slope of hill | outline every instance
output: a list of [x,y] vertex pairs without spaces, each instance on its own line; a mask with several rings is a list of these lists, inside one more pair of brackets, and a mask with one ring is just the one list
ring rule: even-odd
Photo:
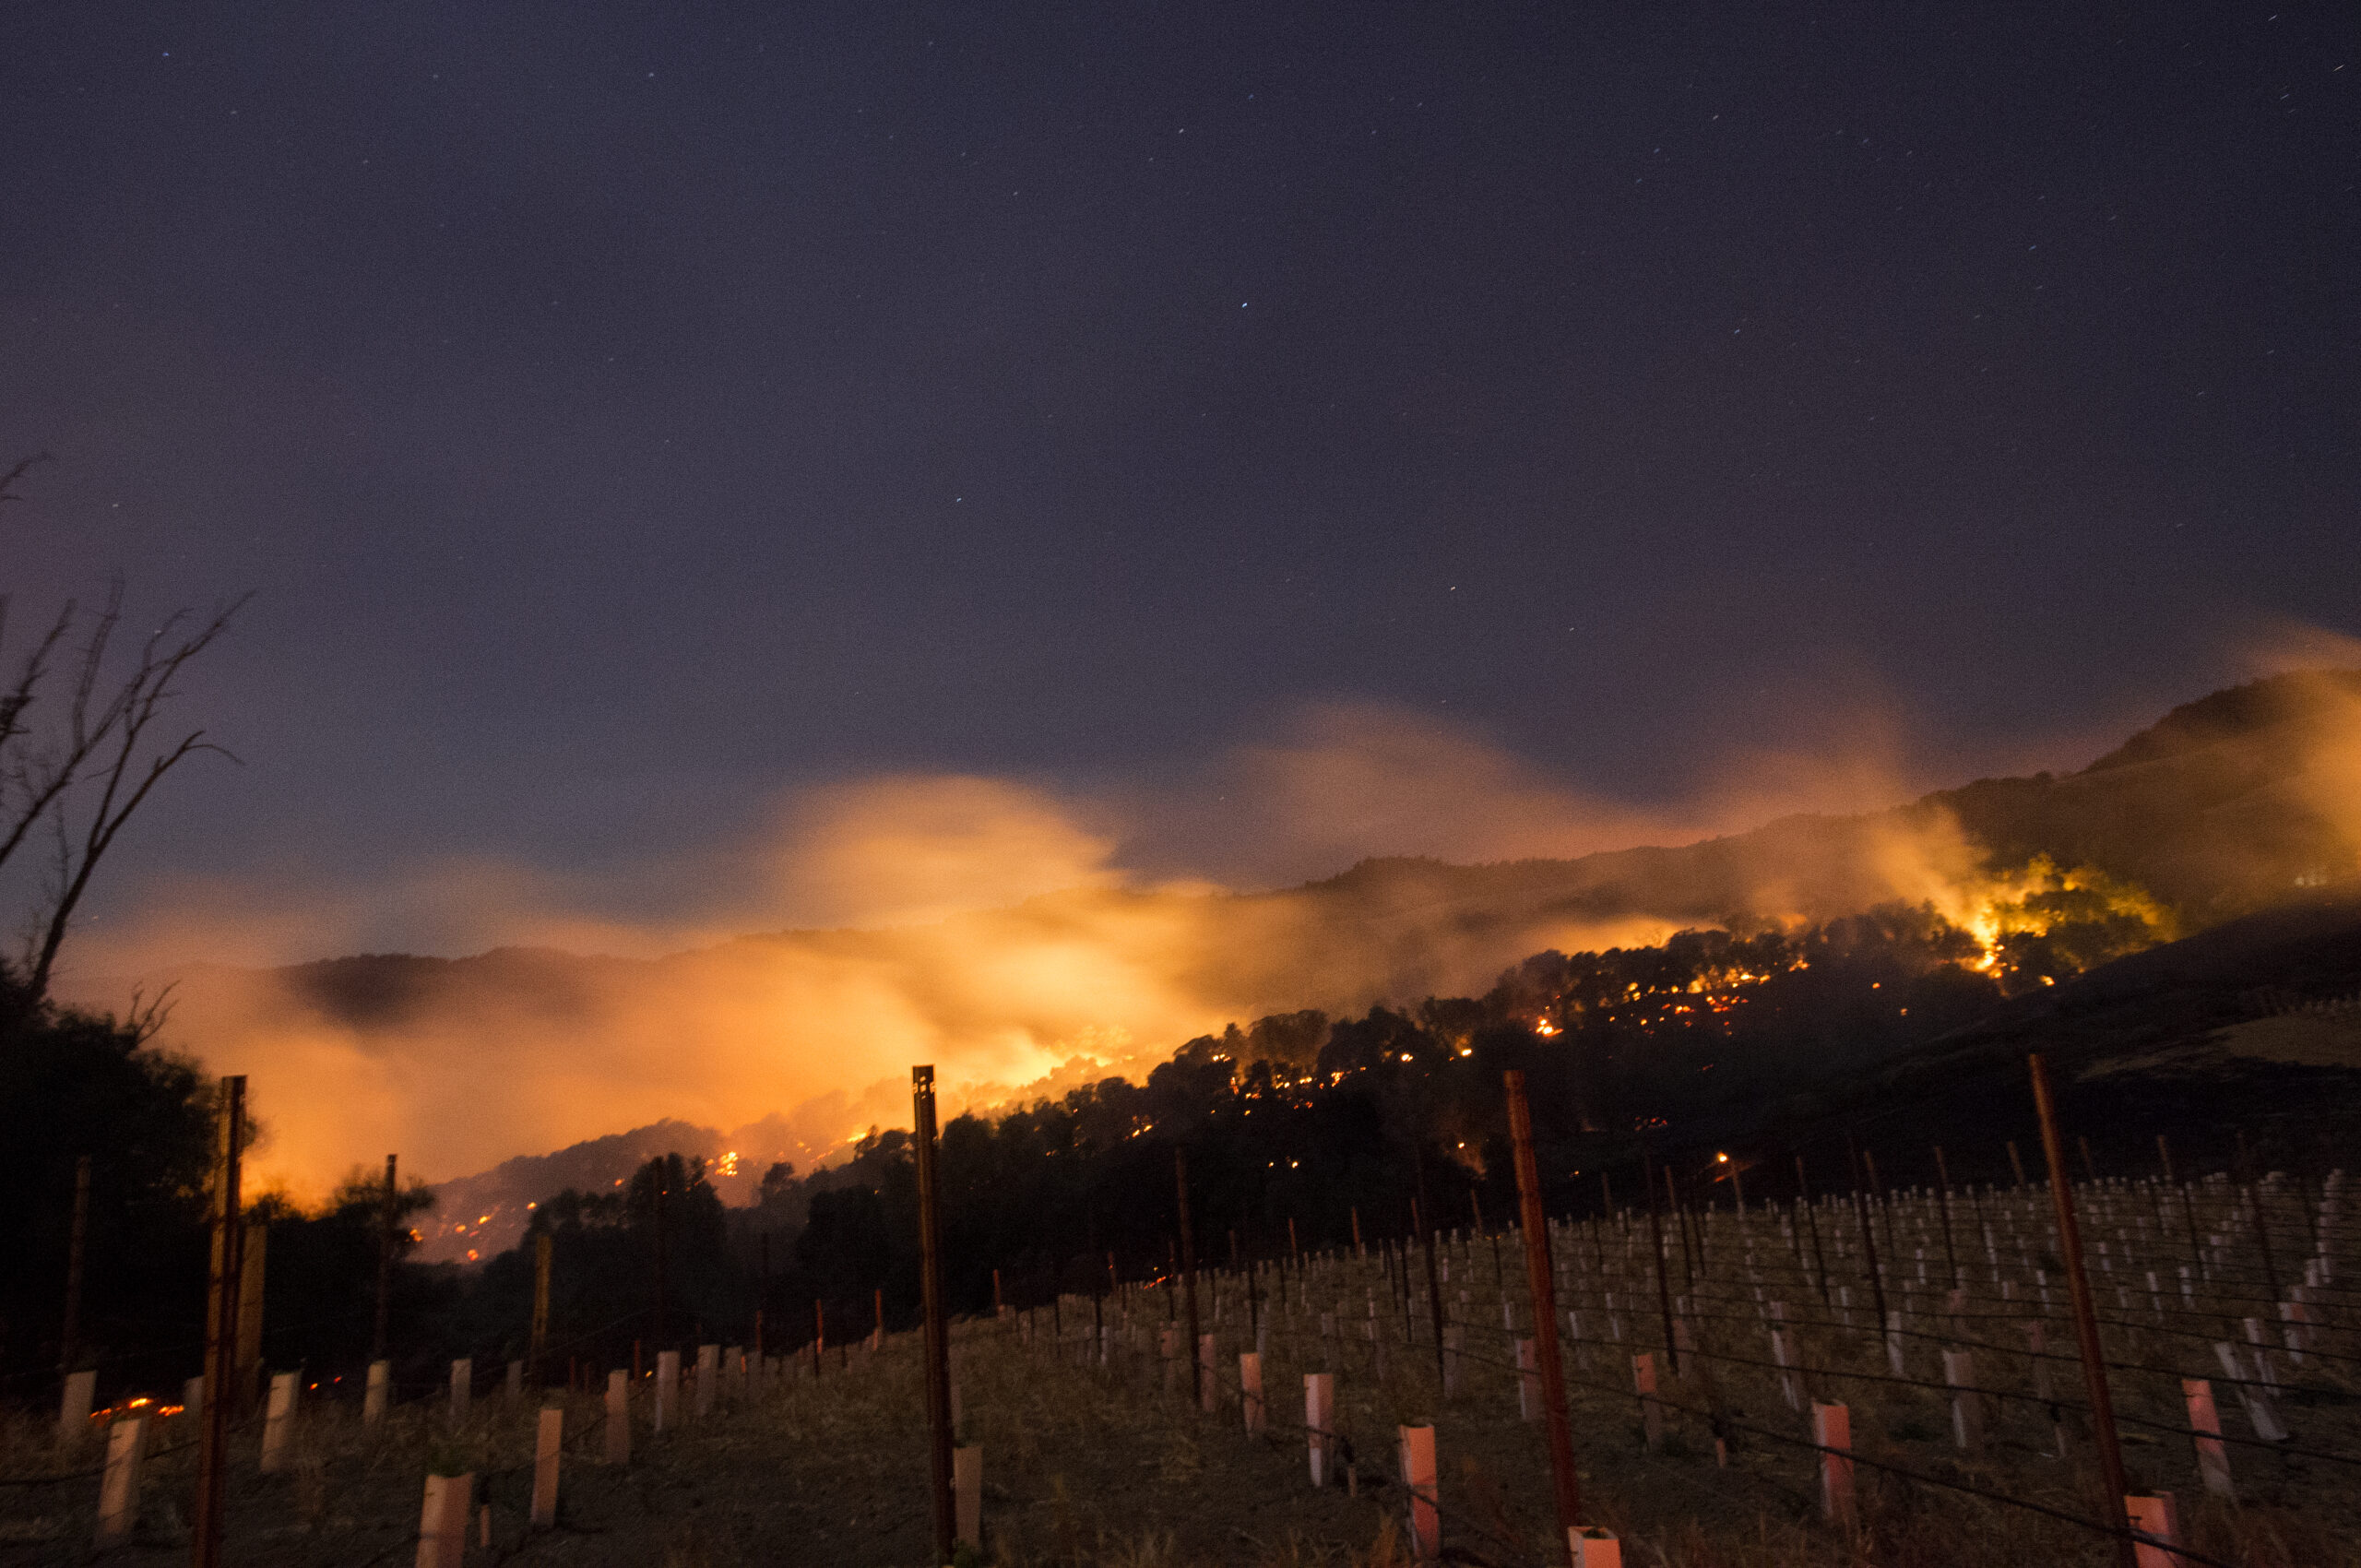
[[1783,1124],[1765,1117],[1751,1131],[1780,1145],[1839,1148],[1848,1134],[1895,1150],[1905,1180],[1916,1181],[1927,1148],[1947,1144],[1956,1176],[2006,1181],[2005,1140],[2015,1139],[2028,1161],[2038,1158],[2025,1057],[2041,1051],[2058,1087],[2069,1138],[2088,1138],[2104,1171],[2144,1173],[2159,1169],[2154,1137],[2165,1134],[2187,1163],[2225,1164],[2244,1146],[2257,1163],[2323,1168],[2350,1163],[2351,1142],[2361,1130],[2361,896],[2349,891],[2313,894],[2105,965],[2054,988],[2006,1001],[1982,1020],[1892,1056],[1880,1068],[1845,1084],[1822,1086],[1812,1115]]
[[647,961],[509,948],[459,960],[376,955],[259,973],[209,970],[185,978],[174,1031],[203,1055],[267,1065],[263,1114],[285,1108],[276,1158],[316,1184],[392,1146],[422,1170],[482,1170],[510,1156],[667,1117],[704,1129],[781,1117],[767,1150],[809,1168],[870,1124],[907,1115],[907,1064],[940,1063],[949,1107],[1003,1101],[1020,1085],[1145,1073],[1185,1039],[1260,1016],[1316,1007],[1335,1016],[1431,995],[1474,995],[1529,954],[1654,944],[1684,927],[1749,931],[1834,919],[1882,905],[1929,906],[1999,953],[1999,943],[2076,897],[2128,932],[2059,971],[2162,936],[2201,930],[2354,876],[2361,834],[2361,671],[2308,671],[2250,683],[2179,708],[2076,774],[1981,780],[1880,813],[1794,816],[1699,843],[1484,865],[1382,858],[1301,887],[1235,895],[1085,887],[905,929],[774,932]]
[[1207,895],[1090,889],[1052,894],[916,929],[772,932],[653,961],[510,949],[458,961],[391,956],[333,960],[281,971],[293,992],[338,1019],[366,1028],[448,1004],[518,1008],[564,1021],[593,1010],[601,977],[655,985],[686,970],[716,978],[784,949],[921,968],[953,949],[1055,943],[1113,920],[1150,927],[1144,939],[1179,939],[1185,983],[1238,1012],[1353,1004],[1468,988],[1565,931],[1645,932],[1697,924],[1742,929],[1771,921],[1828,920],[1892,900],[1977,895],[1980,877],[2046,857],[2060,866],[2088,866],[2153,894],[2192,930],[2355,874],[2361,801],[2338,806],[2361,741],[2361,671],[2294,673],[2230,689],[2180,708],[2077,774],[1980,780],[1877,814],[1786,817],[1750,831],[1680,847],[1638,847],[1574,858],[1459,866],[1425,859],[1371,859],[1326,880],[1263,894]]

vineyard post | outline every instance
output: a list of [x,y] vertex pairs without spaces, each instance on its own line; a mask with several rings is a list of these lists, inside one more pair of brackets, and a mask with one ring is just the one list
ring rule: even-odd
[[72,1374],[78,1353],[78,1321],[89,1218],[91,1157],[86,1153],[77,1158],[69,1239],[69,1247],[61,1335],[59,1372],[62,1378]]
[[192,1568],[220,1568],[225,1505],[228,1412],[225,1396],[235,1359],[243,1231],[240,1182],[245,1076],[234,1075],[221,1079],[219,1151],[212,1218],[212,1244],[204,1371],[204,1404],[199,1419],[198,1478],[194,1509]]
[[1810,1198],[1804,1160],[1801,1155],[1797,1155],[1795,1160],[1798,1189],[1798,1203],[1804,1213],[1810,1235],[1818,1286],[1824,1305],[1831,1300],[1828,1275],[1815,1208]]
[[2237,1129],[2237,1180],[2253,1212],[2255,1233],[2272,1301],[2284,1299],[2270,1240],[2267,1216],[2260,1193],[2260,1185],[2254,1179],[2244,1130]]
[[2210,1277],[2201,1240],[2191,1191],[2188,1183],[2177,1177],[2167,1138],[2160,1133],[2156,1140],[2166,1182],[2178,1188],[2183,1198],[2192,1258],[2201,1277]]
[[[2101,1517],[2114,1531],[2129,1530],[2124,1501],[2127,1489],[2105,1361],[2089,1282],[2085,1272],[2078,1218],[2046,1063],[2037,1051],[2027,1058],[2058,1227],[2061,1257],[2067,1276],[2104,1486]],[[2133,1542],[2128,1534],[2118,1534],[2116,1540],[2120,1568],[2136,1568]]]
[[265,1284],[268,1227],[265,1224],[252,1221],[244,1226],[240,1255],[241,1280],[238,1300],[238,1327],[234,1373],[236,1406],[241,1415],[251,1414],[260,1396]]
[[1251,1256],[1245,1261],[1244,1275],[1246,1303],[1249,1314],[1249,1340],[1259,1348],[1261,1344],[1261,1315],[1257,1260]]
[[1951,1183],[1941,1145],[1935,1145],[1933,1149],[1939,1178],[1938,1194],[1950,1288],[1956,1289],[1962,1286],[1963,1280],[1956,1259],[1949,1199]]
[[1889,1193],[1879,1171],[1872,1150],[1864,1149],[1862,1156],[1871,1192],[1879,1206],[1886,1241],[1886,1256],[1898,1264],[1899,1252],[1894,1241],[1892,1208]]
[[930,1437],[931,1501],[936,1562],[950,1562],[957,1546],[947,1332],[941,1277],[938,1174],[936,1168],[934,1071],[931,1065],[913,1066],[916,1179],[919,1188],[924,1355]]
[[605,1458],[611,1466],[629,1463],[631,1429],[630,1408],[631,1383],[625,1371],[617,1369],[610,1372],[605,1396],[606,1424]]
[[1523,1072],[1512,1070],[1503,1074],[1535,1323],[1543,1412],[1548,1430],[1553,1484],[1561,1534],[1581,1523],[1582,1503],[1567,1413],[1548,1227],[1533,1142],[1530,1111]]
[[1880,1336],[1888,1332],[1889,1324],[1881,1269],[1874,1235],[1862,1189],[1862,1177],[1852,1136],[1847,1134],[1848,1160],[1852,1166],[1852,1199],[1864,1247],[1865,1256],[1876,1313],[1876,1327]]
[[1652,1155],[1643,1148],[1643,1182],[1649,1193],[1648,1214],[1651,1249],[1656,1275],[1665,1349],[1674,1375],[1678,1378],[1681,1370],[1675,1336],[1659,1203],[1655,1188]]
[[668,1241],[665,1223],[666,1201],[668,1195],[669,1162],[658,1160],[653,1184],[653,1235],[655,1253],[655,1281],[654,1339],[660,1349],[669,1343],[668,1313]]
[[1204,1358],[1201,1346],[1192,1225],[1189,1196],[1188,1169],[1185,1145],[1175,1145],[1175,1174],[1182,1277],[1186,1301],[1186,1321],[1190,1358],[1192,1403],[1202,1404],[1204,1396]]
[[536,1237],[534,1289],[529,1329],[527,1372],[534,1386],[540,1386],[545,1379],[544,1359],[549,1324],[553,1239],[549,1232],[543,1231]]
[[1688,1212],[1681,1199],[1671,1165],[1668,1161],[1661,1170],[1665,1179],[1668,1206],[1672,1214],[1681,1244],[1684,1277],[1684,1294],[1694,1293],[1697,1268],[1692,1259],[1691,1229]]

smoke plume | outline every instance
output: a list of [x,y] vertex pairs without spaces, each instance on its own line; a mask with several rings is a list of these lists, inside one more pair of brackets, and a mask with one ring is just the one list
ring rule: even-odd
[[[837,784],[781,801],[767,831],[714,849],[711,900],[683,917],[641,922],[612,915],[613,891],[483,861],[436,865],[357,889],[255,883],[186,885],[77,955],[86,1001],[119,1006],[131,977],[177,980],[178,1006],[164,1039],[218,1072],[244,1072],[267,1131],[257,1176],[307,1198],[392,1149],[419,1175],[439,1180],[670,1116],[724,1129],[759,1123],[771,1145],[744,1156],[809,1162],[872,1126],[908,1116],[908,1066],[935,1063],[953,1107],[1146,1069],[1188,1038],[1265,1013],[1477,991],[1530,952],[1654,942],[1684,923],[1820,918],[1895,897],[1959,905],[1977,877],[1978,851],[1940,811],[1799,817],[1673,857],[1643,845],[1688,842],[1813,806],[1889,805],[1907,795],[1888,745],[1864,744],[1828,759],[1755,759],[1750,786],[1709,788],[1679,810],[1652,812],[1566,789],[1476,734],[1394,710],[1362,705],[1313,708],[1280,737],[1240,748],[1187,785],[1073,796],[1006,778],[900,775]],[[367,947],[390,911],[470,958],[314,959]],[[1319,885],[1238,893],[1258,869],[1302,877],[1394,855]],[[1190,844],[1226,848],[1187,864]]]

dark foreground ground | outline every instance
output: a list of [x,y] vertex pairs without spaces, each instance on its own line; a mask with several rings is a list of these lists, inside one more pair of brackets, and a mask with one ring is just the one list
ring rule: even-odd
[[[2094,1490],[2073,1360],[2053,1361],[2058,1407],[2035,1399],[2023,1331],[2042,1256],[2042,1199],[1986,1194],[1984,1213],[2002,1240],[1997,1270],[1975,1266],[1964,1316],[1905,1289],[1905,1376],[1898,1381],[1846,1292],[1866,1302],[1861,1259],[1838,1230],[1844,1208],[1823,1210],[1830,1301],[1805,1270],[1813,1252],[1775,1216],[1719,1213],[1704,1225],[1696,1274],[1667,1277],[1703,1352],[1686,1382],[1665,1377],[1666,1437],[1649,1452],[1631,1387],[1631,1353],[1664,1355],[1645,1217],[1562,1231],[1558,1249],[1584,1339],[1568,1346],[1573,1431],[1589,1516],[1623,1532],[1632,1568],[1835,1564],[1984,1568],[2114,1562],[2111,1543],[2038,1510],[2089,1515]],[[1290,1281],[1291,1305],[1264,1317],[1269,1431],[1244,1432],[1235,1353],[1249,1342],[1241,1280],[1205,1282],[1206,1324],[1219,1341],[1216,1410],[1201,1411],[1157,1352],[1169,1302],[1153,1290],[1109,1308],[1110,1362],[1086,1357],[1090,1303],[1068,1299],[1060,1338],[1049,1314],[959,1325],[955,1353],[967,1441],[984,1450],[986,1562],[1081,1565],[1383,1563],[1405,1556],[1394,1435],[1402,1423],[1435,1424],[1447,1558],[1504,1567],[1551,1562],[1551,1495],[1542,1427],[1522,1420],[1503,1313],[1532,1322],[1513,1241],[1447,1253],[1446,1313],[1466,1350],[1454,1393],[1442,1397],[1422,1279],[1406,1320],[1378,1261],[1329,1260]],[[561,1395],[569,1431],[557,1527],[526,1524],[537,1397],[483,1400],[457,1431],[437,1404],[403,1407],[374,1431],[335,1403],[305,1410],[294,1466],[277,1477],[256,1475],[257,1428],[238,1432],[227,1560],[240,1568],[359,1568],[414,1562],[423,1479],[430,1467],[474,1470],[492,1509],[492,1546],[469,1548],[468,1562],[682,1568],[742,1564],[919,1565],[931,1560],[916,1336],[898,1336],[880,1353],[836,1353],[672,1433],[637,1432],[630,1466],[606,1465],[598,1397]],[[2257,1307],[2251,1262],[2232,1246],[2198,1298],[2110,1293],[2108,1343],[2133,1486],[2177,1491],[2195,1546],[2236,1568],[2361,1568],[2361,1331],[2337,1286],[2309,1292],[2323,1331],[2301,1366],[2277,1357],[2289,1442],[2260,1445],[2229,1383],[2216,1389],[2239,1492],[2235,1504],[2203,1498],[2178,1380],[2219,1373],[2212,1341]],[[95,1477],[18,1485],[96,1464],[96,1438],[65,1451],[20,1416],[0,1449],[0,1568],[86,1561],[100,1486]],[[1770,1362],[1765,1300],[1784,1302],[1811,1398],[1847,1404],[1860,1467],[1857,1528],[1820,1516],[1817,1462]],[[185,1562],[193,1449],[167,1422],[145,1492],[137,1541],[105,1559],[130,1568]],[[1352,1485],[1311,1486],[1302,1428],[1304,1372],[1332,1370]],[[2154,1223],[2153,1194],[2115,1190],[2116,1263],[2173,1269],[2174,1228]],[[1957,1448],[1939,1353],[1965,1345],[1988,1399],[1982,1453]],[[1901,1196],[1888,1232],[1904,1257],[1934,1234],[1935,1205]],[[2204,1227],[2234,1227],[2236,1196],[2225,1188]],[[2071,1357],[2060,1290],[2048,1343]],[[2069,1458],[2054,1457],[2062,1414]]]

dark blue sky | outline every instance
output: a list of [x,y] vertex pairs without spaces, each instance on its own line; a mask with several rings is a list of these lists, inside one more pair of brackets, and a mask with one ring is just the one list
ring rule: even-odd
[[1717,755],[1812,729],[1816,707],[1890,703],[1930,780],[2147,718],[2236,674],[2230,651],[2272,617],[2361,632],[2356,410],[2356,15],[2352,6],[625,6],[47,5],[17,13],[0,65],[0,449],[56,454],[0,520],[8,587],[30,608],[126,573],[143,608],[257,594],[189,701],[247,760],[185,778],[122,852],[117,898],[171,873],[276,867],[347,883],[451,852],[589,871],[726,836],[781,789],[884,768],[971,768],[1079,788],[1172,777],[1314,699],[1376,699],[1471,724],[1583,789],[1642,800],[1680,790]]

